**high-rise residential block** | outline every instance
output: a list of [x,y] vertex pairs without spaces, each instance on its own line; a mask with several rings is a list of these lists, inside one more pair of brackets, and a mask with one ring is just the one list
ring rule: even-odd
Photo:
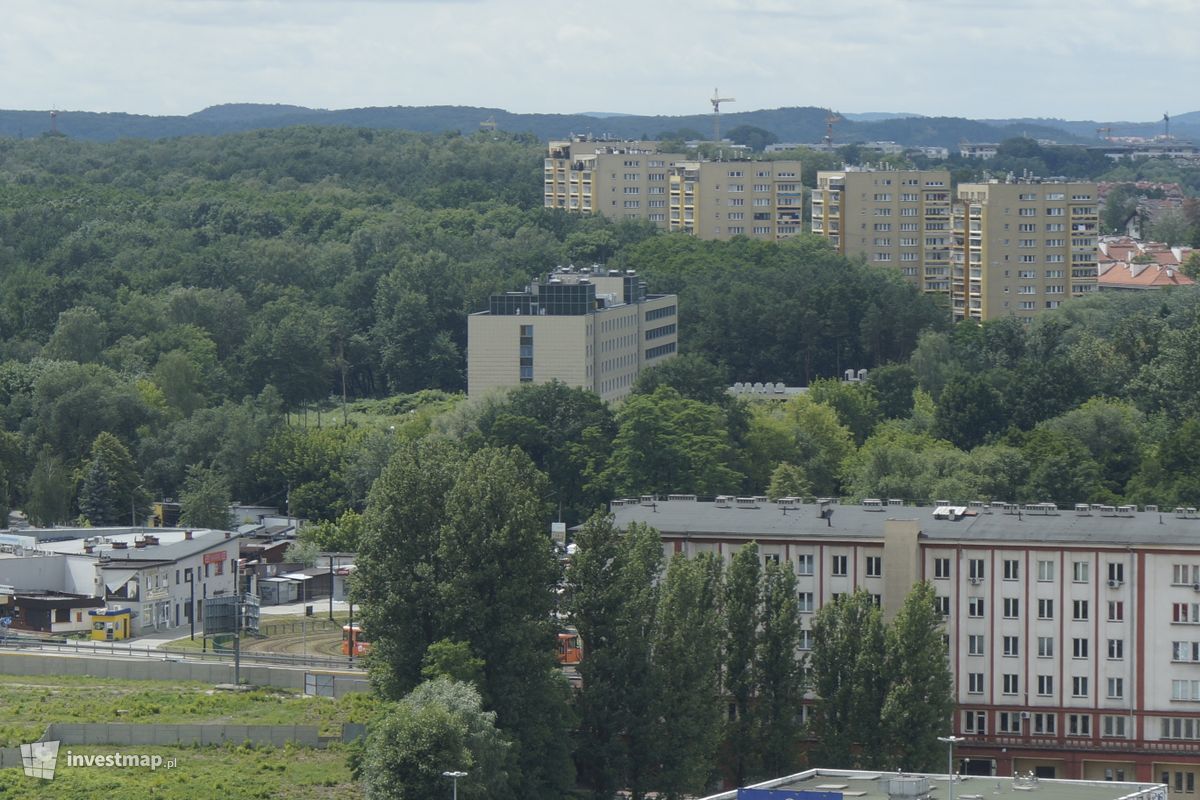
[[985,320],[1012,314],[1028,322],[1041,311],[1057,307],[1068,298],[1084,296],[1097,289],[1099,212],[1096,183],[1038,181],[1030,180],[965,184],[959,185],[955,219],[952,307],[955,318]]
[[871,265],[895,268],[924,292],[949,295],[950,283],[952,228],[952,202],[950,173],[945,170],[906,170],[844,169],[837,171],[820,171],[811,195],[812,231],[826,238],[841,255],[862,257]]
[[802,233],[803,194],[799,161],[701,161],[682,154],[657,152],[654,142],[619,142],[578,139],[551,142],[544,170],[544,207],[586,213],[595,213],[615,219],[631,219],[651,222],[665,230],[685,232],[704,239],[727,239],[740,235],[763,240],[781,240]]
[[589,269],[560,268],[520,291],[491,296],[488,310],[468,316],[468,394],[475,397],[492,389],[558,380],[569,385],[591,389],[606,400],[616,400],[628,394],[640,372],[675,355],[677,348],[677,296],[648,294],[646,286],[634,271],[605,270],[597,266]]

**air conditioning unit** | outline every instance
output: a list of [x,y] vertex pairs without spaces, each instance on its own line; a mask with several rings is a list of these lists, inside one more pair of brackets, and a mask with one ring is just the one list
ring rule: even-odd
[[1020,716],[1022,720],[1026,720],[1030,719],[1031,713],[1028,711],[1021,711]]
[[1200,592],[1200,582],[1195,582],[1192,587],[1194,591]]
[[[983,580],[981,577],[972,576],[967,580],[973,585],[977,585],[981,584]],[[1200,588],[1200,584],[1197,584],[1197,587]]]
[[1113,589],[1118,588],[1122,585],[1122,581],[1115,579],[1108,579],[1108,587]]

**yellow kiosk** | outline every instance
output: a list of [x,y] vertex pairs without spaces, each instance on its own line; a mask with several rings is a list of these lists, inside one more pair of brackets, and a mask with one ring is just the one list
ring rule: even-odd
[[97,609],[89,610],[88,614],[92,619],[92,640],[101,641],[113,641],[129,639],[131,635],[131,609],[126,608],[118,609]]

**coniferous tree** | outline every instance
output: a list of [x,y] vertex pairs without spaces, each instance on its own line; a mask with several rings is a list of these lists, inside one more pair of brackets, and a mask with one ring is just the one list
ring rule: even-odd
[[708,788],[714,773],[721,732],[722,709],[718,693],[719,686],[721,622],[720,562],[709,553],[691,558],[678,553],[671,561],[663,581],[654,641],[654,666],[659,682],[657,739],[661,766],[656,783],[659,793],[672,800],[687,795],[701,794]]
[[583,770],[581,778],[598,800],[608,800],[621,787],[629,788],[633,800],[640,800],[651,786],[657,751],[654,730],[656,684],[652,658],[652,638],[659,596],[658,581],[662,567],[662,548],[658,532],[645,525],[633,524],[623,532],[615,528],[610,517],[597,515],[588,521],[575,537],[577,548],[567,575],[571,587],[570,618],[581,637],[585,654],[579,669],[583,684],[575,698],[580,717],[577,759]]
[[130,453],[117,437],[107,432],[101,432],[94,440],[91,449],[91,459],[82,466],[79,499],[80,512],[91,524],[99,526],[133,524],[145,505],[139,476]]
[[813,648],[810,660],[815,701],[811,728],[816,744],[812,752],[812,762],[833,768],[875,768],[881,756],[882,733],[879,724],[879,716],[886,695],[885,654],[885,637],[881,615],[870,594],[860,588],[822,607],[813,617],[812,628]]
[[954,707],[952,679],[943,635],[945,628],[941,614],[937,608],[934,588],[928,581],[913,586],[902,608],[888,627],[886,673],[890,684],[880,719],[888,744],[888,752],[896,769],[930,772],[938,769],[944,749],[938,738],[949,731]]
[[725,574],[724,590],[725,628],[724,665],[724,693],[731,707],[724,734],[726,754],[736,785],[745,786],[748,774],[757,773],[759,752],[754,736],[757,708],[755,702],[755,662],[757,639],[761,619],[760,606],[760,588],[761,568],[757,543],[749,543],[738,550]]
[[794,773],[797,766],[797,746],[802,733],[801,712],[805,690],[802,659],[799,653],[801,626],[796,590],[796,578],[790,563],[768,563],[763,574],[762,593],[763,606],[755,662],[755,680],[757,695],[754,711],[755,734],[761,765],[760,777],[766,778]]

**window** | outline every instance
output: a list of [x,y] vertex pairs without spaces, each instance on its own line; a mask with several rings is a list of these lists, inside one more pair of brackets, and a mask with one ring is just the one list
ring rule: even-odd
[[1173,585],[1193,585],[1200,581],[1200,565],[1175,564],[1173,567]]
[[968,574],[970,579],[973,583],[977,583],[985,579],[985,564],[983,559],[968,559],[969,570]]
[[1033,733],[1036,735],[1054,735],[1056,732],[1056,714],[1052,713],[1035,713],[1032,715],[1033,721]]
[[1047,560],[1040,560],[1037,562],[1038,574],[1038,582],[1053,582],[1055,575],[1055,565],[1053,561]]
[[802,650],[811,650],[811,631],[803,628],[800,632],[798,647]]
[[1087,600],[1075,600],[1073,603],[1073,619],[1076,621],[1088,621],[1088,614],[1089,604]]
[[1014,695],[1019,693],[1019,674],[1005,673],[1002,678],[1002,693],[1008,695]]
[[1113,660],[1123,660],[1123,639],[1107,639],[1107,645],[1108,659]]
[[963,726],[964,731],[969,733],[986,734],[986,712],[968,710],[964,711]]
[[1124,605],[1123,601],[1108,601],[1108,621],[1113,622],[1120,622],[1124,620]]
[[973,656],[981,656],[985,655],[984,646],[985,639],[983,635],[977,634],[968,635],[968,655]]
[[866,577],[882,577],[882,556],[866,556]]
[[798,611],[802,613],[811,613],[813,610],[813,592],[800,592],[798,595]]
[[834,576],[846,576],[848,573],[848,557],[845,555],[834,555],[832,558],[832,565],[831,574]]
[[951,560],[948,558],[934,558],[934,575],[936,579],[946,579],[950,578],[950,570]]
[[797,556],[797,574],[803,576],[810,576],[814,574],[814,558],[812,554],[801,554]]
[[1020,562],[1017,560],[1005,560],[1003,563],[1003,568],[1004,580],[1019,580],[1019,570]]
[[1107,697],[1110,699],[1121,699],[1124,697],[1123,690],[1123,678],[1119,677],[1109,677],[1107,680]]
[[1089,642],[1088,638],[1077,637],[1072,640],[1073,644],[1072,654],[1074,659],[1084,659],[1088,658]]
[[968,673],[968,693],[973,694],[982,694],[984,690],[984,673]]
[[1195,624],[1200,623],[1200,603],[1173,603],[1173,622]]
[[1200,739],[1200,719],[1186,718],[1161,718],[1161,739]]
[[1200,661],[1200,642],[1174,641],[1172,644],[1172,660],[1176,661],[1195,662]]
[[1054,677],[1051,675],[1039,675],[1037,678],[1037,694],[1040,696],[1052,696],[1054,692]]
[[1172,680],[1172,701],[1200,701],[1200,680]]
[[1089,562],[1073,562],[1073,581],[1077,583],[1089,583]]
[[1087,714],[1067,714],[1068,726],[1067,735],[1072,736],[1091,736],[1091,716]]
[[942,615],[947,617],[950,616],[950,596],[936,596],[936,602],[938,610]]
[[1019,606],[1020,602],[1018,598],[1003,598],[1003,617],[1009,619],[1015,619],[1019,618]]
[[1089,688],[1088,684],[1089,680],[1087,676],[1074,676],[1072,679],[1072,697],[1083,698],[1088,696]]
[[1107,715],[1102,717],[1102,736],[1106,737],[1121,738],[1126,738],[1126,717]]
[[1054,656],[1054,638],[1049,636],[1039,636],[1037,641],[1038,645],[1038,657],[1043,658],[1049,658]]
[[972,597],[968,599],[968,616],[974,618],[984,618],[984,598],[980,597]]
[[1019,650],[1019,636],[1003,636],[1003,652],[1005,657],[1015,657],[1020,655]]
[[1038,618],[1044,620],[1050,620],[1054,619],[1054,600],[1047,598],[1038,599]]
[[1018,215],[1024,217],[1031,217],[1036,216],[1036,208],[1019,208],[1018,211]]
[[1020,733],[1020,726],[1021,716],[1019,712],[1014,712],[1002,711],[998,713],[998,732],[1005,733]]

